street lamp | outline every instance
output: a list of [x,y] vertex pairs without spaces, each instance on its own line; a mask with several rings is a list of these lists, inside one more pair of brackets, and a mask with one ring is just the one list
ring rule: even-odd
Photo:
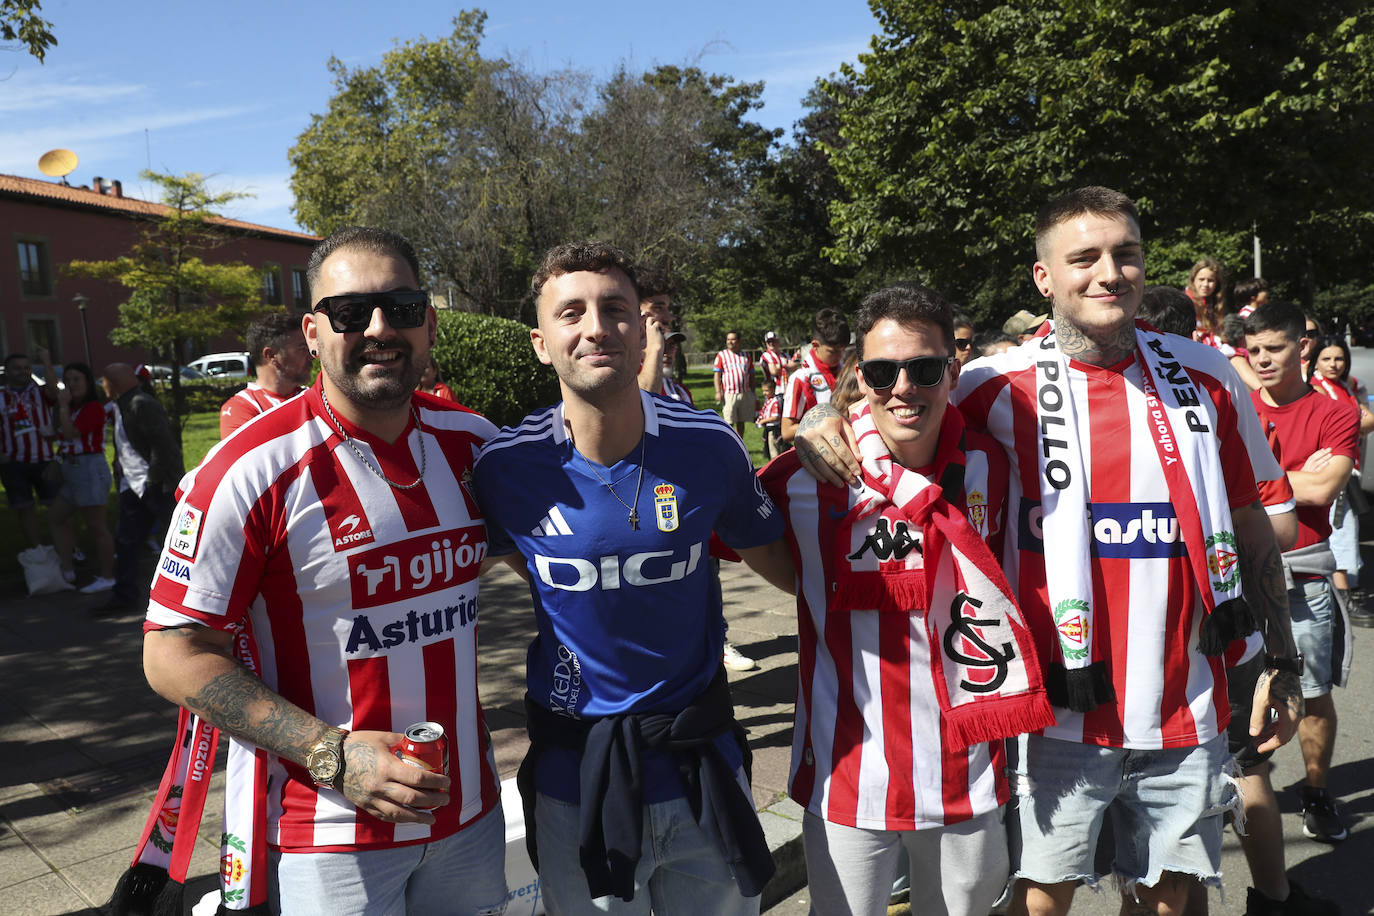
[[86,307],[90,297],[78,292],[73,299],[80,313],[83,336],[83,340],[87,366],[91,367],[92,361],[87,324]]

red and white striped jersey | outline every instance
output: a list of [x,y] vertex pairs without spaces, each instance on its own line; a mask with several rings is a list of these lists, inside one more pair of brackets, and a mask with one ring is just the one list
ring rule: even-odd
[[[799,687],[795,709],[790,794],[801,806],[830,822],[867,829],[890,830],[923,829],[957,823],[994,809],[1007,800],[1003,741],[977,745],[955,752],[942,737],[940,709],[931,687],[929,642],[922,615],[869,612],[827,613],[833,578],[834,539],[849,508],[849,490],[818,482],[802,469],[794,450],[775,459],[760,472],[761,481],[788,523],[787,536],[798,578]],[[996,547],[1006,519],[1007,463],[998,446],[988,438],[969,430],[963,507],[971,524]],[[856,527],[853,538],[868,536],[897,509],[890,508],[873,517],[868,533]]]
[[220,414],[220,435],[222,439],[258,415],[267,411],[300,393],[301,389],[287,397],[280,396],[252,382],[244,390],[237,392],[223,403]]
[[713,371],[721,374],[722,391],[727,394],[739,393],[749,388],[753,365],[752,357],[744,352],[725,349],[718,352],[714,362]]
[[54,456],[46,436],[53,432],[51,411],[43,396],[42,389],[31,381],[25,388],[17,390],[7,386],[0,386],[0,453],[9,456],[10,460],[29,463],[49,461]]
[[[1046,736],[1098,745],[1143,749],[1196,746],[1219,734],[1230,719],[1222,659],[1205,657],[1196,649],[1203,610],[1150,429],[1139,362],[1134,356],[1106,369],[1070,360],[1068,378],[1076,407],[1093,524],[1092,548],[1095,656],[1108,661],[1117,699],[1083,715],[1056,706],[1057,725],[1045,730]],[[1035,368],[1041,345],[1038,338],[1003,353],[966,365],[953,398],[971,427],[984,429],[1004,447],[1011,462],[1011,498],[1004,567],[1035,636],[1042,661],[1058,658],[1055,625],[1047,595],[1047,579],[1063,561],[1042,541]],[[1218,449],[1231,507],[1247,506],[1257,500],[1256,482],[1281,475],[1241,382],[1218,351],[1191,341],[1169,337],[1170,350],[1199,391]]]
[[764,400],[757,413],[755,423],[758,427],[770,423],[775,424],[779,423],[781,418],[781,397],[775,395]]
[[829,403],[832,393],[834,374],[839,367],[822,366],[816,359],[813,350],[809,350],[803,358],[801,366],[790,376],[785,389],[782,417],[800,421],[806,411],[820,403]]
[[[500,798],[497,777],[477,692],[476,638],[479,569],[488,548],[483,519],[467,485],[475,453],[495,429],[486,419],[454,404],[417,393],[411,402],[419,417],[395,443],[386,443],[342,421],[352,439],[345,441],[324,411],[318,384],[216,446],[186,478],[157,569],[145,629],[198,623],[227,631],[247,622],[259,649],[260,676],[271,689],[332,725],[351,730],[401,730],[420,721],[437,721],[448,735],[453,800],[435,811],[436,825],[394,824],[374,819],[333,790],[317,788],[303,767],[272,757],[266,813],[268,844],[289,851],[384,848],[441,839],[490,810]],[[412,490],[393,489],[353,449],[395,482],[423,481]]]
[[786,358],[781,352],[765,348],[759,355],[760,366],[766,376],[773,379],[778,390],[782,390],[786,383],[787,377],[786,368]]

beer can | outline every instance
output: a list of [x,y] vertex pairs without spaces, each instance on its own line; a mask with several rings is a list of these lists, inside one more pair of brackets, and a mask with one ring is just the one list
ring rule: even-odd
[[448,775],[448,742],[441,725],[434,722],[420,722],[405,728],[403,741],[392,748],[397,758],[408,764],[432,772]]

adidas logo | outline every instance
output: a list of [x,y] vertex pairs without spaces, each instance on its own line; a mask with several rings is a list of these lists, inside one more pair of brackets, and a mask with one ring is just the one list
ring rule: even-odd
[[567,535],[573,534],[572,530],[557,507],[551,507],[548,513],[530,533],[537,537],[544,536]]

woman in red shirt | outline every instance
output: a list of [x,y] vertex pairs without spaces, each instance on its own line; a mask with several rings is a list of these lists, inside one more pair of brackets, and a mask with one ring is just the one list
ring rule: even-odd
[[[1360,412],[1361,454],[1363,450],[1363,437],[1374,429],[1374,414],[1368,406],[1368,397],[1363,386],[1350,375],[1350,351],[1344,339],[1338,336],[1324,336],[1318,338],[1312,349],[1310,384],[1318,391],[1336,400],[1354,405]],[[1359,475],[1362,462],[1357,459],[1355,472],[1344,491],[1338,495],[1332,506],[1330,518],[1332,526],[1330,541],[1338,568],[1333,577],[1336,589],[1346,590],[1357,585],[1360,565],[1358,514],[1364,501]]]
[[92,594],[110,589],[114,583],[113,572],[114,544],[106,520],[106,509],[112,478],[104,447],[106,412],[92,373],[87,364],[74,362],[65,365],[57,395],[56,424],[61,440],[55,450],[61,455],[63,480],[57,497],[49,510],[55,544],[64,576],[74,582],[73,549],[75,538],[74,517],[79,511],[95,544],[99,571],[96,579],[81,589],[83,593]]

